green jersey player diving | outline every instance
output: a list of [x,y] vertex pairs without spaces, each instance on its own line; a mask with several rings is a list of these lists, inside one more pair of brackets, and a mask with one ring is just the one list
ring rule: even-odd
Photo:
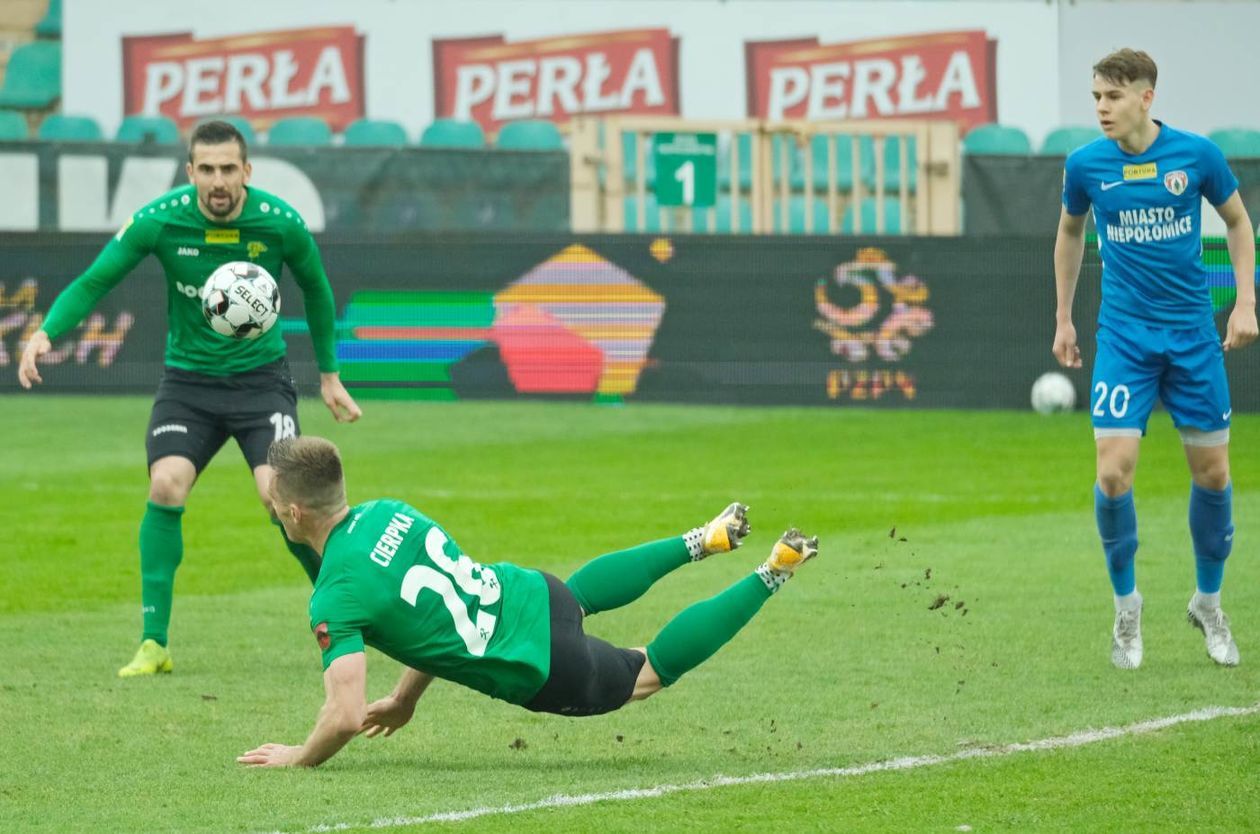
[[[150,487],[139,534],[143,621],[141,643],[132,661],[118,671],[121,678],[171,672],[173,663],[167,646],[175,572],[183,557],[181,519],[185,502],[198,476],[230,436],[236,441],[249,465],[261,500],[269,510],[267,448],[272,441],[299,433],[296,393],[285,358],[285,344],[278,327],[253,340],[236,340],[216,333],[204,320],[197,291],[216,267],[231,261],[252,261],[279,278],[286,265],[301,290],[319,369],[322,399],[338,421],[356,421],[362,413],[339,379],[335,350],[333,295],[315,243],[298,212],[276,196],[249,186],[251,168],[243,135],[227,122],[211,121],[196,127],[190,138],[187,172],[190,183],[161,196],[133,214],[90,266],[57,297],[42,328],[31,337],[22,354],[18,375],[24,389],[42,381],[37,364],[53,341],[74,328],[103,297],[151,253],[158,259],[166,275],[169,330],[162,373],[145,438]],[[286,544],[314,582],[318,559],[305,545],[286,540]]]
[[[310,603],[311,627],[322,654],[326,701],[306,742],[299,746],[266,743],[236,759],[249,766],[316,766],[336,754],[355,734],[390,735],[409,721],[419,698],[434,678],[443,678],[533,711],[580,717],[605,713],[658,692],[710,657],[735,636],[802,564],[817,555],[817,541],[792,528],[778,540],[764,564],[719,594],[682,610],[644,648],[619,648],[584,633],[583,618],[631,603],[671,571],[716,553],[734,550],[749,532],[746,506],[733,502],[712,521],[683,534],[601,556],[580,568],[565,583],[547,573],[504,562],[484,566],[471,560],[436,522],[402,501],[383,499],[347,506],[341,458],[332,442],[306,435],[274,442],[269,451],[271,501],[289,539],[306,544],[323,558]],[[366,699],[366,644],[374,647],[406,667],[392,694],[369,704]]]

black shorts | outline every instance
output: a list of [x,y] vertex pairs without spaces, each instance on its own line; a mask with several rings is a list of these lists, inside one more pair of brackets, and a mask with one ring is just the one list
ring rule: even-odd
[[296,391],[286,361],[281,359],[243,373],[225,377],[217,377],[170,367],[165,369],[156,394],[146,437],[147,462],[149,466],[162,457],[179,456],[190,459],[199,474],[230,436],[235,439],[251,469],[266,463],[268,447],[275,440],[299,434]]
[[544,686],[525,707],[535,712],[546,712],[569,716],[587,716],[605,713],[618,709],[627,703],[634,691],[635,683],[646,658],[641,652],[616,647],[602,640],[585,634],[582,627],[583,610],[567,586],[553,575],[544,573],[549,592],[551,637],[550,674]]

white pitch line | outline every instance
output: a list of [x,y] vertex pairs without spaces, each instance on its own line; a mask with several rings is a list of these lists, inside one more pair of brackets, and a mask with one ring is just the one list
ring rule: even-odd
[[430,823],[461,821],[489,816],[507,815],[538,810],[583,806],[601,802],[654,798],[676,793],[706,790],[722,787],[832,777],[855,777],[880,772],[909,770],[975,759],[1002,757],[1017,753],[1075,748],[1127,736],[1146,734],[1182,724],[1249,715],[1260,713],[1260,703],[1245,707],[1210,707],[1186,713],[1143,721],[1124,726],[1080,731],[1068,735],[1006,745],[968,748],[948,755],[911,756],[846,767],[735,776],[719,775],[688,783],[587,794],[557,795],[533,802],[435,813],[422,816],[382,818],[369,823],[346,823],[317,825],[305,830],[311,834],[323,834],[358,828],[385,829]]

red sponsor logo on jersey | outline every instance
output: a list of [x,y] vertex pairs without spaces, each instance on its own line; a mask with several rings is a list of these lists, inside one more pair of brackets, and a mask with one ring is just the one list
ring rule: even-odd
[[817,38],[745,43],[747,114],[754,118],[823,120],[952,117],[963,129],[997,120],[995,65],[996,41],[989,40],[983,30],[928,33],[821,45]]
[[323,622],[318,624],[314,629],[314,635],[321,650],[327,650],[331,642],[327,623]]
[[217,114],[240,114],[264,128],[279,117],[302,115],[322,117],[336,131],[364,114],[363,38],[350,26],[251,33],[211,39],[197,39],[190,33],[123,37],[124,113],[165,114],[184,127]]
[[501,35],[466,39],[433,39],[435,116],[477,121],[487,133],[495,133],[504,122],[539,118],[566,124],[573,116],[589,113],[679,114],[678,75],[678,41],[665,29],[656,28],[561,36],[508,43]]

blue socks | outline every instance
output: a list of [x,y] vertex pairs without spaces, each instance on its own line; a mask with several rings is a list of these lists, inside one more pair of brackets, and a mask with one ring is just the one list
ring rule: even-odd
[[1192,483],[1189,507],[1189,525],[1195,554],[1197,587],[1200,594],[1217,594],[1221,587],[1225,561],[1231,552],[1234,530],[1232,522],[1232,484],[1219,491],[1204,488]]
[[1107,497],[1096,484],[1095,489],[1095,509],[1097,525],[1107,562],[1108,569],[1115,596],[1126,596],[1134,592],[1136,585],[1135,581],[1134,558],[1138,545],[1136,516],[1132,490],[1114,498]]

